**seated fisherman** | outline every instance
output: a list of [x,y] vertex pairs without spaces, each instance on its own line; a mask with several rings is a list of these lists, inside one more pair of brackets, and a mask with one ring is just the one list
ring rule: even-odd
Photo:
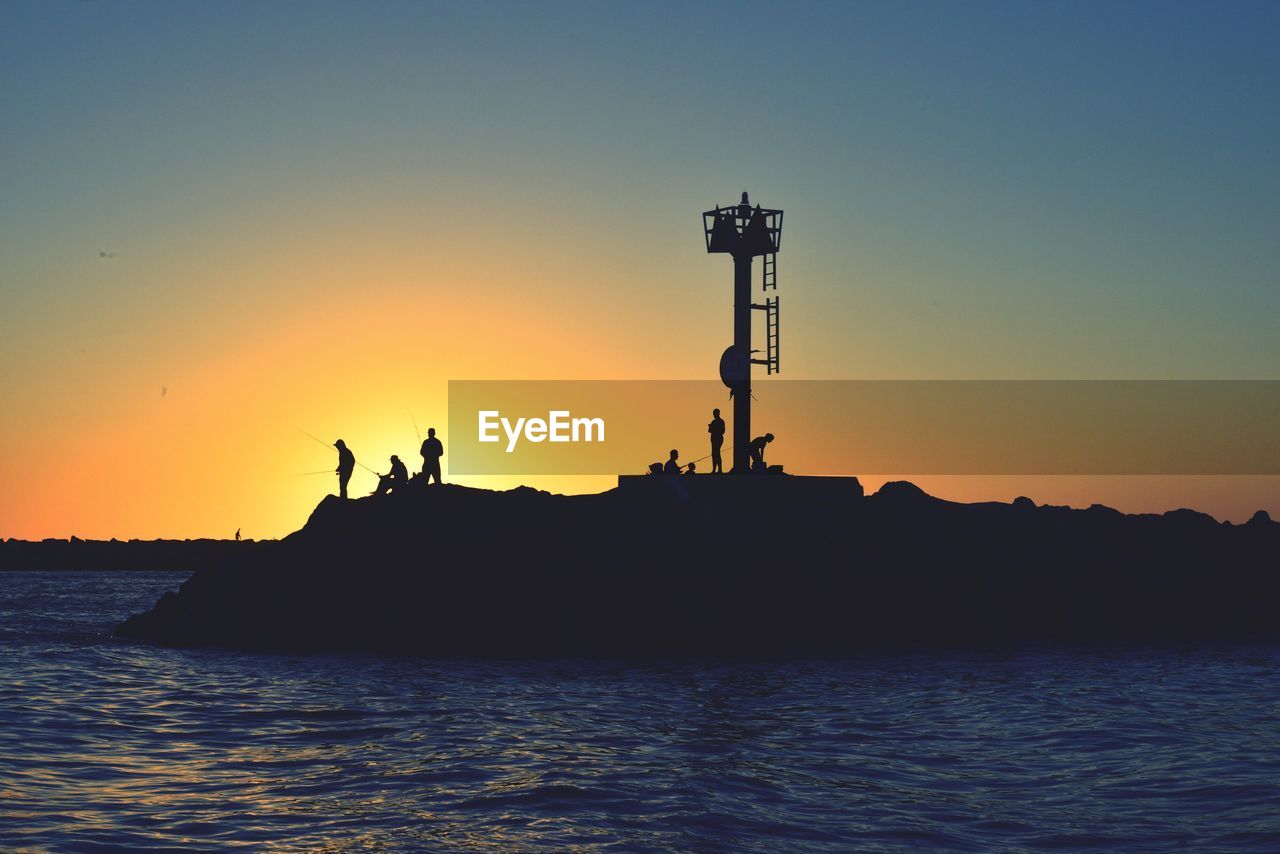
[[678,458],[678,450],[672,448],[670,455],[663,468],[663,473],[669,475],[679,475],[681,472],[681,465],[677,462]]
[[391,455],[390,460],[390,472],[386,475],[379,475],[379,481],[378,486],[374,494],[379,495],[384,495],[405,485],[408,481],[408,474],[405,466],[396,455]]

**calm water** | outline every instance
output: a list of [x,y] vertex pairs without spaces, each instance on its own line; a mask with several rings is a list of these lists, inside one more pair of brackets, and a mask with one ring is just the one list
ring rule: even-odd
[[862,654],[837,661],[505,663],[322,656],[308,657],[156,649],[113,641],[105,635],[118,617],[145,607],[181,574],[0,574],[0,848],[81,849],[149,846],[446,849],[506,842],[518,848],[627,847],[716,850],[963,848],[1279,849],[1280,830],[1280,646],[1239,645],[932,654]]

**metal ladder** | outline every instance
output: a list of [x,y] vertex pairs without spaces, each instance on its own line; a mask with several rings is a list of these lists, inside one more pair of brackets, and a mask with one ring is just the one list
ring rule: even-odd
[[776,290],[777,284],[777,270],[776,253],[772,253],[763,256],[763,267],[762,290]]
[[768,375],[780,372],[779,347],[779,298],[775,297],[767,298],[763,304],[753,303],[751,308],[766,311],[766,359],[751,359],[752,364],[766,365]]

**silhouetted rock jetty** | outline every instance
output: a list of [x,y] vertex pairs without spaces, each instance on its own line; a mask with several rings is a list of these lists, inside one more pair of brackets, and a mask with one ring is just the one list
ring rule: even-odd
[[601,494],[563,497],[527,488],[498,492],[449,485],[345,502],[330,496],[317,506],[304,528],[264,553],[249,553],[235,565],[202,571],[118,628],[118,635],[169,644],[306,649],[387,650],[447,654],[738,652],[844,648],[870,644],[978,642],[1035,638],[1191,637],[1271,632],[1280,627],[1280,525],[1263,514],[1236,526],[1187,509],[1159,515],[1128,515],[1097,505],[1082,511],[1031,502],[960,504],[933,498],[908,482],[890,483],[868,498],[854,479],[703,476],[623,479],[620,488]]

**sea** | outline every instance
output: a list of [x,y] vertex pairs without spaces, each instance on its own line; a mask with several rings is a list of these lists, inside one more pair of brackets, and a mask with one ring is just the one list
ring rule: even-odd
[[0,849],[66,851],[236,848],[410,851],[478,850],[835,851],[973,850],[1280,851],[1280,643],[1251,642],[1013,648],[877,650],[822,657],[626,660],[604,658],[479,660],[170,649],[113,639],[112,625],[181,583],[185,573],[0,572]]

